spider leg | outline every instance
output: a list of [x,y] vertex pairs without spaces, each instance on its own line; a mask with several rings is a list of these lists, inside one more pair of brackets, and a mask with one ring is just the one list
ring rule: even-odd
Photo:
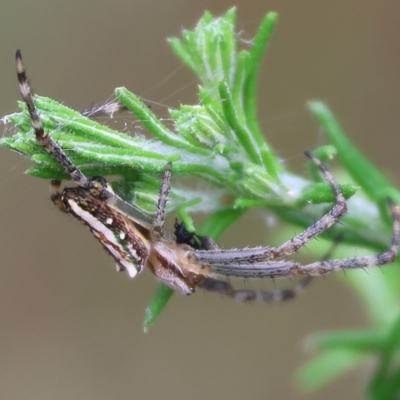
[[273,249],[274,258],[283,257],[290,255],[296,252],[308,242],[335,224],[347,211],[347,204],[339,186],[329,169],[317,158],[310,152],[306,151],[305,155],[313,161],[321,172],[324,178],[331,186],[335,195],[335,200],[336,202],[333,208],[326,214],[310,227],[275,249]]
[[394,203],[392,199],[388,198],[387,200],[391,211],[393,222],[393,234],[390,248],[386,251],[377,255],[361,257],[357,257],[349,259],[338,259],[315,262],[301,267],[302,273],[309,275],[320,275],[343,269],[355,269],[385,265],[394,262],[397,256],[400,242],[400,207]]
[[199,284],[199,287],[210,292],[218,293],[221,295],[226,296],[240,302],[249,302],[253,301],[270,302],[281,302],[293,299],[303,292],[305,288],[314,278],[310,276],[306,276],[293,288],[273,290],[235,290],[230,283],[225,281],[219,280],[212,278],[206,278],[203,282]]
[[[21,52],[17,49],[16,56],[16,65],[17,73],[21,95],[27,106],[31,121],[37,140],[43,147],[62,167],[72,180],[80,186],[91,190],[93,195],[107,201],[109,205],[117,210],[121,210],[124,214],[129,215],[138,220],[149,223],[150,219],[144,214],[134,205],[129,204],[114,194],[111,188],[104,179],[102,180],[98,178],[88,179],[72,162],[68,156],[54,139],[49,134],[45,132],[34,103],[32,91],[28,81],[22,59]],[[61,197],[58,190],[61,182],[55,184],[51,184],[51,197],[54,204],[61,209],[59,201]]]
[[274,260],[281,257],[285,257],[296,252],[308,242],[316,237],[336,223],[347,211],[347,207],[345,199],[340,189],[333,176],[326,166],[309,151],[304,154],[314,162],[334,191],[336,202],[332,209],[312,225],[294,237],[278,247],[265,247],[249,248],[237,250],[198,250],[194,253],[204,263],[225,265],[232,263],[257,263],[263,261]]
[[159,194],[159,198],[157,208],[157,213],[152,225],[152,234],[155,239],[159,238],[162,233],[164,225],[165,219],[165,211],[167,202],[171,187],[171,177],[172,163],[168,162],[165,168],[162,183]]
[[[314,278],[313,276],[309,275],[303,278],[295,287],[275,290],[235,290],[229,282],[209,277],[199,284],[202,289],[228,297],[240,302],[260,301],[265,302],[281,302],[291,300],[301,294]],[[187,238],[192,241],[192,236],[199,236],[194,233],[189,236],[184,223],[179,224],[176,222],[175,227],[177,232],[181,234],[181,238]],[[323,260],[329,259],[335,250],[342,237],[338,236],[328,251],[323,258]],[[205,239],[207,237],[200,237]]]
[[21,95],[27,106],[30,116],[32,126],[35,132],[36,138],[38,141],[51,156],[61,164],[64,170],[71,178],[75,182],[80,186],[85,187],[93,187],[93,183],[74,165],[66,154],[54,140],[44,130],[33,100],[33,94],[26,76],[26,72],[23,64],[20,50],[17,50],[16,55],[16,65],[17,73]]
[[394,261],[397,255],[400,238],[400,210],[399,206],[395,205],[392,199],[388,199],[389,206],[391,210],[393,221],[393,234],[391,244],[388,250],[377,255],[344,259],[333,259],[316,262],[304,265],[298,262],[292,261],[268,261],[243,262],[240,260],[230,264],[222,263],[208,264],[213,275],[220,276],[231,276],[245,278],[263,278],[267,277],[272,278],[298,276],[317,276],[326,274],[338,270],[355,269],[378,266],[388,264]]

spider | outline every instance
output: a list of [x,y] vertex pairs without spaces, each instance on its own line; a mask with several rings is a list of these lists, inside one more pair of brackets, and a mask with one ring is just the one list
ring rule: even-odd
[[[391,245],[387,251],[377,255],[344,259],[330,259],[303,265],[295,261],[286,261],[281,258],[294,254],[313,239],[336,223],[347,211],[346,201],[336,181],[325,165],[310,152],[304,153],[317,167],[334,192],[336,202],[329,211],[312,225],[278,247],[262,247],[226,250],[220,249],[210,238],[188,232],[184,224],[175,223],[175,233],[170,233],[164,228],[165,216],[165,209],[171,185],[171,162],[166,165],[161,185],[156,215],[154,219],[144,213],[134,205],[126,202],[115,194],[111,187],[103,177],[88,178],[72,162],[68,156],[51,136],[43,129],[26,75],[19,49],[16,53],[16,64],[20,91],[28,109],[32,126],[37,140],[43,147],[62,167],[76,185],[75,187],[66,187],[60,192],[61,181],[55,180],[51,181],[51,199],[58,208],[76,218],[86,225],[104,248],[115,260],[118,271],[125,270],[133,279],[146,265],[159,280],[177,292],[189,295],[198,287],[230,297],[243,302],[256,300],[265,302],[282,301],[290,299],[299,294],[314,276],[322,275],[341,269],[353,269],[384,265],[393,262],[397,255],[400,235],[400,209],[392,200],[388,199],[393,221],[393,235]],[[304,277],[294,289],[268,291],[262,290],[235,290],[230,283],[219,279],[220,277],[261,278],[293,277],[294,276]]]

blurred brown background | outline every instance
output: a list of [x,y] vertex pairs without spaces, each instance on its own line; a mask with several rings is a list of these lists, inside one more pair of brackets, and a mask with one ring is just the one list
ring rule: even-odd
[[[313,399],[362,398],[362,389],[373,365],[357,371],[314,394],[304,394],[294,385],[294,372],[311,356],[304,348],[304,340],[309,334],[325,330],[363,327],[369,324],[358,299],[334,276],[317,280],[302,297],[289,304],[268,306],[262,304],[242,305],[202,292],[188,298],[176,295],[154,327],[146,335],[142,331],[143,312],[156,286],[155,280],[146,272],[132,282],[125,274],[116,275],[111,259],[80,224],[55,211],[48,197],[47,183],[23,175],[29,161],[0,147],[1,194],[0,199],[1,242],[0,303],[0,398],[7,399],[294,399],[307,397]],[[169,48],[165,38],[179,35],[181,28],[192,28],[206,9],[218,16],[235,4],[238,8],[238,30],[243,41],[252,38],[264,14],[271,10],[279,12],[279,24],[263,64],[259,90],[259,115],[265,134],[285,161],[298,172],[305,173],[303,151],[327,142],[305,106],[308,99],[322,99],[331,107],[353,140],[370,159],[397,181],[399,136],[400,83],[399,31],[400,3],[395,1],[236,1],[210,0],[195,2],[181,0],[129,1],[47,1],[39,2],[24,1],[4,3],[0,16],[0,72],[0,115],[14,112],[19,95],[14,69],[14,51],[22,49],[32,86],[37,93],[55,98],[78,110],[109,98],[115,87],[124,85],[140,96],[162,104],[157,112],[165,113],[167,107],[196,101],[196,82],[193,75],[183,67]],[[223,239],[224,246],[254,245],[274,241],[265,224],[252,225],[264,215],[259,211],[240,221]],[[5,129],[2,135],[11,135],[12,131]]]

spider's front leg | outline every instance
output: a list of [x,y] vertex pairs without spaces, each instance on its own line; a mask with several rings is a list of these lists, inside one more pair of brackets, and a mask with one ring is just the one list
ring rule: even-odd
[[[100,191],[103,198],[106,199],[112,197],[112,193],[108,191],[107,187],[98,183],[95,179],[88,179],[79,168],[74,165],[69,157],[59,145],[44,129],[34,102],[33,93],[28,81],[20,50],[17,50],[16,55],[16,68],[20,91],[23,99],[27,106],[31,121],[32,128],[34,129],[36,139],[43,147],[48,154],[54,158],[75,183],[82,187],[94,189]],[[57,193],[57,184],[59,188],[59,183],[55,182],[54,188],[51,188],[52,195]],[[58,207],[59,205],[56,200],[55,203]],[[55,201],[57,196],[55,195]]]
[[347,211],[347,203],[339,186],[334,177],[325,164],[324,164],[310,152],[306,151],[305,154],[318,168],[326,181],[330,184],[335,196],[335,204],[332,209],[315,223],[304,231],[294,237],[275,249],[273,249],[274,256],[273,258],[285,257],[296,252],[308,242],[327,230],[337,222]]
[[355,269],[360,269],[379,266],[389,264],[395,261],[398,253],[398,249],[400,242],[400,208],[391,198],[387,198],[388,206],[389,206],[392,218],[393,233],[390,247],[385,251],[379,254],[375,255],[345,259],[333,259],[311,263],[306,265],[298,265],[296,268],[297,274],[302,275],[310,275],[315,276],[327,274],[338,270]]
[[[276,248],[265,247],[228,250],[217,249],[213,250],[194,250],[193,253],[201,263],[209,266],[213,276],[229,276],[245,278],[261,278],[266,277],[270,278],[300,276],[318,276],[341,269],[353,269],[377,266],[388,264],[394,261],[397,255],[400,239],[400,209],[390,198],[388,201],[392,216],[393,224],[393,230],[392,243],[388,250],[380,254],[372,256],[320,261],[304,265],[295,261],[275,260],[276,258],[292,254],[301,248],[310,240],[326,230],[338,221],[338,220],[347,210],[345,199],[338,185],[325,165],[307,151],[306,155],[315,163],[331,186],[335,194],[336,203],[332,209],[319,220],[298,235]],[[210,289],[219,288],[222,294],[235,294],[228,285],[203,284]]]
[[347,204],[339,186],[331,173],[325,165],[310,152],[305,152],[305,155],[315,163],[325,179],[332,188],[335,196],[335,203],[331,210],[312,225],[294,237],[277,247],[264,247],[250,248],[235,250],[224,250],[206,251],[202,250],[196,251],[196,254],[202,262],[221,268],[234,264],[245,264],[264,263],[296,253],[310,241],[328,229],[338,221],[347,211]]
[[[218,276],[231,276],[245,278],[271,278],[301,276],[317,276],[322,275],[343,269],[359,269],[384,265],[393,262],[397,256],[400,239],[400,207],[395,204],[392,199],[388,198],[388,201],[392,216],[392,224],[393,230],[391,246],[384,252],[377,255],[344,259],[330,259],[323,261],[319,261],[305,265],[295,261],[286,260],[276,261],[256,261],[252,263],[239,261],[227,263],[223,260],[224,254],[229,254],[230,250],[220,252],[221,261],[218,263],[210,264],[210,268],[213,273]],[[195,254],[200,253],[197,250]]]

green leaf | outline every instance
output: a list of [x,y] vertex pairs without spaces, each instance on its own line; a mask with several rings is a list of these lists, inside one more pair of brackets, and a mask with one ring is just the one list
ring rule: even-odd
[[354,145],[346,135],[331,111],[322,102],[314,101],[309,103],[310,108],[325,130],[325,132],[337,150],[340,159],[343,165],[356,183],[360,185],[369,198],[381,206],[381,210],[384,216],[387,212],[386,201],[386,197],[390,195],[396,202],[400,204],[400,192],[394,188],[386,177],[374,166],[367,159]]
[[165,307],[168,301],[173,294],[173,290],[161,283],[157,288],[157,289],[153,297],[145,311],[144,322],[143,324],[145,333],[148,330]]
[[365,356],[354,351],[342,349],[334,349],[325,351],[302,367],[297,374],[297,380],[300,386],[309,391],[313,391],[325,385],[334,379],[352,370],[361,364],[365,360]]

